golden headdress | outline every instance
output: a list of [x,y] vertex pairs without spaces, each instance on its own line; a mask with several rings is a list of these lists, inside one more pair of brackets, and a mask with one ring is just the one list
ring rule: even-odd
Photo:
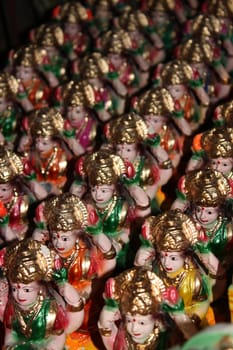
[[171,85],[187,84],[189,81],[193,79],[193,70],[191,66],[187,63],[187,61],[176,59],[178,60],[172,60],[164,64],[160,73],[161,81],[162,79],[162,84],[166,86]]
[[108,185],[115,184],[118,180],[120,176],[126,172],[124,162],[121,157],[110,152],[105,150],[100,150],[86,157],[84,161],[83,168],[83,172],[88,178],[89,184],[93,186],[94,185],[100,185],[104,184]]
[[178,54],[180,59],[188,62],[195,63],[203,63],[201,62],[208,64],[212,63],[214,59],[214,55],[213,48],[211,44],[200,37],[198,38],[194,37],[189,39],[183,43],[179,46]]
[[213,14],[207,14],[209,15],[202,14],[197,15],[192,21],[191,28],[192,35],[198,35],[198,36],[202,35],[211,37],[214,35],[219,35],[219,33],[221,29],[221,24],[220,19]]
[[7,277],[11,282],[16,283],[20,283],[27,284],[34,281],[51,281],[54,269],[54,256],[51,250],[40,242],[31,239],[27,239],[13,244],[8,247],[6,253],[4,260],[4,265],[5,273]]
[[186,175],[185,178],[186,196],[188,200],[196,205],[200,206],[209,207],[216,207],[221,205],[226,199],[230,195],[231,189],[227,179],[221,172],[208,168],[206,169],[192,172]]
[[104,52],[115,54],[120,54],[125,51],[125,50],[130,48],[131,44],[131,40],[128,34],[125,30],[121,29],[113,29],[115,30],[110,30],[105,33],[101,36],[101,44],[103,48]]
[[86,8],[79,2],[66,2],[65,4],[57,6],[54,10],[55,18],[63,22],[74,23],[81,23],[79,22],[84,21],[88,20],[88,12]]
[[33,42],[43,47],[47,46],[51,46],[60,47],[64,42],[64,33],[60,25],[54,24],[42,24],[32,32],[31,37],[32,42]]
[[170,210],[155,217],[153,219],[150,223],[152,228],[151,233],[155,246],[158,251],[184,251],[196,244],[198,239],[198,232],[196,228],[194,223],[190,217],[182,212],[178,209],[174,210]]
[[214,122],[218,122],[218,120],[221,124],[221,122],[228,127],[232,128],[233,126],[233,100],[227,102],[217,106],[214,112]]
[[49,136],[56,137],[60,136],[63,129],[64,121],[62,116],[59,111],[58,112],[56,108],[52,108],[47,107],[34,111],[30,122],[30,133],[33,139],[34,139],[41,136],[42,137],[47,137]]
[[202,148],[210,159],[213,158],[223,157],[224,158],[233,157],[233,128],[220,127],[218,128],[213,128],[203,133],[201,137],[201,146]]
[[114,278],[114,292],[113,298],[119,302],[121,311],[125,315],[128,313],[135,315],[135,314],[146,315],[151,314],[155,314],[161,310],[161,304],[163,300],[162,293],[165,292],[165,286],[162,280],[154,273],[143,268],[134,268],[127,270],[122,273]]
[[147,1],[147,7],[148,7],[150,11],[163,11],[161,12],[173,11],[175,8],[176,3],[175,0],[161,0],[153,1],[155,0],[151,0]]
[[72,194],[67,192],[57,196],[52,197],[52,198],[47,200],[44,207],[44,214],[46,218],[48,225],[50,231],[63,231],[65,232],[75,230],[80,230],[86,227],[88,223],[88,212],[86,206],[82,200],[80,200],[78,196]]
[[17,51],[13,52],[11,59],[14,66],[19,66],[21,65],[27,67],[34,67],[34,68],[41,64],[43,59],[43,53],[41,49],[35,44],[31,44],[20,47]]
[[108,63],[101,53],[97,52],[93,52],[93,53],[83,58],[80,63],[80,69],[81,77],[84,79],[89,79],[102,77],[103,75],[108,73],[109,69]]
[[20,158],[17,154],[10,150],[1,147],[0,150],[0,183],[5,183],[9,182],[13,180],[18,176],[23,174],[23,164]]
[[141,115],[147,115],[152,114],[156,116],[165,116],[172,113],[174,110],[174,101],[170,93],[166,88],[161,87],[157,87],[150,90],[149,90],[139,97],[137,104],[138,112]]
[[148,130],[146,124],[140,116],[135,113],[128,113],[110,121],[108,126],[107,135],[106,135],[110,143],[114,144],[129,143],[127,144],[141,142],[147,138]]
[[226,1],[218,0],[209,0],[207,3],[207,10],[208,14],[212,14],[218,17],[230,17],[230,19],[233,15],[233,5],[232,0],[224,0]]
[[91,108],[95,102],[95,94],[92,86],[85,80],[80,80],[82,81],[70,83],[70,85],[64,97],[64,104],[67,106],[78,106],[82,105],[82,106]]
[[148,26],[149,24],[148,18],[146,16],[142,11],[138,10],[134,11],[127,11],[123,12],[123,14],[119,16],[119,26],[123,29],[127,31],[131,31],[140,30],[140,29]]
[[18,90],[18,82],[16,78],[12,75],[6,72],[1,72],[0,75],[0,97],[3,97],[7,99],[13,99],[16,94],[17,94]]

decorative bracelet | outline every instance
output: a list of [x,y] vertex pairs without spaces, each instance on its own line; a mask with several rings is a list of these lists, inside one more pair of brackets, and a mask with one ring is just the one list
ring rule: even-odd
[[169,159],[165,160],[164,162],[160,163],[159,162],[159,167],[162,169],[169,169],[173,168],[172,161]]
[[98,329],[101,335],[104,336],[108,337],[111,336],[112,332],[112,330],[108,328],[104,328],[100,326],[99,321],[98,323]]
[[150,208],[151,206],[151,201],[149,197],[148,196],[149,203],[148,204],[144,206],[140,205],[137,204],[136,207],[138,209],[145,210]]
[[103,255],[106,260],[110,260],[114,258],[116,255],[116,251],[114,247],[112,246],[114,245],[112,245],[109,251],[103,253]]
[[21,100],[22,99],[29,97],[28,96],[27,92],[26,91],[24,92],[20,92],[17,94],[17,98]]
[[67,307],[67,311],[70,312],[76,312],[80,311],[84,308],[84,304],[82,299],[80,299],[79,304],[75,306],[73,305],[68,304]]

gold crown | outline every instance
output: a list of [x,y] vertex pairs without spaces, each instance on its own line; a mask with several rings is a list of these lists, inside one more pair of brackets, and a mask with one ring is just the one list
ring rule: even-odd
[[141,142],[147,138],[148,130],[146,124],[140,116],[135,113],[128,113],[110,121],[109,124],[109,128],[107,137],[110,143],[114,144],[129,143],[136,143]]
[[42,137],[49,137],[49,136],[53,137],[60,136],[63,129],[64,121],[62,116],[59,111],[58,112],[56,108],[50,108],[46,107],[35,111],[32,115],[30,123],[30,134],[31,134],[33,139],[34,139],[41,136]]
[[198,232],[196,228],[194,223],[190,217],[177,209],[175,210],[171,210],[164,213],[160,214],[154,218],[150,224],[152,224],[151,229],[152,227],[151,234],[153,236],[153,240],[158,251],[184,251],[189,248],[197,242],[198,238]]
[[18,84],[19,86],[17,79],[12,75],[6,72],[1,72],[0,75],[0,97],[4,97],[7,99],[13,99],[16,94],[17,94],[18,90]]
[[45,46],[53,46],[58,47],[64,44],[64,34],[62,29],[59,25],[55,24],[42,24],[42,25],[35,29],[32,33],[32,40],[37,44],[44,47]]
[[4,267],[6,275],[11,282],[16,283],[20,283],[27,284],[34,281],[51,281],[54,269],[54,256],[51,250],[40,242],[31,239],[27,239],[13,244],[8,247],[6,253],[4,263]]
[[174,110],[174,101],[171,95],[167,89],[160,87],[156,87],[156,88],[149,90],[142,95],[138,100],[138,113],[141,115],[147,115],[152,114],[156,116],[165,116],[172,113]]
[[0,183],[6,183],[12,181],[18,176],[23,174],[23,164],[19,156],[15,153],[13,151],[2,148],[0,148]]
[[208,168],[203,170],[191,172],[191,173],[186,175],[185,180],[186,195],[188,200],[196,205],[208,207],[215,207],[219,206],[223,203],[229,195],[231,190],[227,179],[221,172]]
[[163,85],[172,85],[187,84],[193,77],[193,72],[192,68],[186,61],[176,59],[178,60],[173,60],[167,63],[165,63],[161,71],[161,77]]
[[109,184],[107,185],[113,184],[117,182],[120,176],[126,172],[124,162],[121,157],[104,150],[98,151],[85,158],[83,167],[84,173],[88,178],[89,184],[94,185]]
[[86,206],[83,201],[80,200],[77,196],[67,192],[58,196],[53,197],[46,201],[44,208],[44,214],[47,220],[49,229],[51,231],[63,231],[65,232],[73,230],[82,230],[87,226],[88,222],[88,212]]
[[119,302],[121,311],[125,315],[128,313],[135,315],[135,314],[146,315],[151,314],[155,314],[159,311],[161,311],[161,303],[163,299],[162,295],[165,290],[165,286],[162,280],[154,273],[143,268],[134,268],[127,270],[122,273],[114,278],[114,283],[115,293],[114,298]]
[[201,145],[203,149],[206,153],[209,158],[228,157],[233,157],[233,128],[230,128],[223,127],[219,128],[213,128],[203,133],[201,137]]

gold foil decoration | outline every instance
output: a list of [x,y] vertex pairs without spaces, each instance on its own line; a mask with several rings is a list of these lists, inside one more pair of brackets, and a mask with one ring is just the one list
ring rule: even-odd
[[208,157],[208,158],[213,159],[211,158],[226,157],[233,157],[233,128],[230,128],[223,127],[219,128],[213,128],[203,133],[201,137],[201,146],[206,153]]
[[83,201],[78,198],[77,196],[67,192],[62,194],[58,196],[53,197],[46,201],[44,209],[44,214],[47,220],[48,226],[50,231],[61,231],[65,232],[75,230],[82,230],[87,226],[88,222],[88,212],[86,206]]
[[232,128],[233,126],[233,100],[231,100],[216,107],[215,112],[217,116],[217,120],[223,121],[226,126]]
[[165,286],[162,280],[154,273],[144,268],[140,267],[141,268],[135,268],[129,269],[123,272],[119,275],[114,278],[114,292],[113,298],[119,302],[121,311],[124,316],[128,313],[134,315],[138,314],[142,315],[155,314],[161,310],[161,304],[163,299],[162,295],[165,290]]
[[81,60],[80,65],[80,70],[81,76],[85,79],[90,79],[97,78],[101,77],[109,72],[109,66],[107,61],[103,56],[101,53],[95,52],[85,57]]
[[174,111],[174,100],[170,93],[166,88],[161,87],[158,87],[151,89],[146,92],[141,96],[139,97],[137,107],[138,113],[141,115],[147,115],[152,114],[156,116],[162,116],[170,114]]
[[72,23],[78,23],[81,21],[86,21],[88,18],[88,14],[86,8],[79,2],[68,2],[60,6],[59,7],[59,12],[57,16],[55,17],[63,23],[65,22]]
[[136,143],[141,142],[147,138],[148,130],[145,122],[140,116],[135,113],[129,113],[121,116],[110,121],[108,131],[107,137],[110,143],[114,144],[129,143]]
[[82,80],[78,82],[74,82],[67,87],[67,92],[65,93],[64,100],[64,104],[67,106],[71,105],[73,106],[77,106],[82,105],[82,106],[91,108],[94,105],[95,101],[95,93],[93,88],[91,84],[89,84],[86,80]]
[[16,51],[13,54],[12,61],[14,66],[20,66],[31,67],[35,68],[42,63],[42,61],[44,56],[44,52],[35,44],[30,44],[21,47]]
[[26,239],[16,243],[12,244],[7,248],[6,253],[4,260],[4,269],[7,277],[11,282],[16,283],[20,283],[27,284],[34,281],[51,281],[54,269],[54,256],[51,250],[40,242],[35,240],[30,239]]
[[172,60],[164,64],[164,65],[161,71],[160,75],[162,82],[162,84],[167,86],[170,85],[188,84],[191,79],[192,81],[193,77],[193,70],[192,68],[186,61],[177,59],[178,60]]
[[149,24],[148,19],[146,16],[142,11],[138,10],[136,11],[129,11],[123,12],[123,13],[119,18],[119,24],[121,28],[127,31],[135,31],[148,26]]
[[7,183],[12,181],[18,176],[23,174],[23,164],[20,158],[17,154],[10,150],[1,147],[0,150],[0,183]]
[[19,85],[17,79],[12,75],[6,72],[1,72],[0,75],[0,97],[4,97],[7,99],[14,99],[14,96],[17,94]]
[[215,207],[219,206],[225,202],[227,198],[230,194],[231,190],[229,183],[227,179],[221,172],[208,168],[206,169],[192,172],[186,175],[185,180],[186,196],[188,200],[196,205],[208,207]]
[[53,137],[60,136],[63,129],[64,123],[63,117],[62,116],[59,111],[58,112],[56,108],[51,108],[45,107],[47,108],[42,108],[33,112],[30,123],[30,133],[33,139],[37,138],[38,137],[49,137],[49,136]]
[[101,150],[86,157],[85,161],[84,159],[83,170],[84,174],[88,177],[89,185],[102,185],[106,184],[108,185],[115,184],[118,180],[120,176],[126,172],[124,162],[120,156],[111,153],[105,150]]
[[196,228],[194,223],[190,217],[182,212],[178,209],[174,210],[170,210],[150,219],[149,223],[151,231],[150,234],[153,238],[153,241],[158,251],[180,251],[185,250],[192,246],[196,244],[198,240],[198,232]]
[[55,24],[42,24],[37,28],[33,31],[32,38],[31,38],[33,42],[41,46],[53,46],[58,47],[64,44],[64,34],[62,29],[59,25]]

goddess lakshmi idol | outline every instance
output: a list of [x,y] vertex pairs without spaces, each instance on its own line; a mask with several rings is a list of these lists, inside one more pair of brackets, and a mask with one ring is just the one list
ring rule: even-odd
[[[67,192],[49,199],[45,201],[44,210],[44,215],[50,234],[51,249],[56,253],[58,260],[63,268],[62,273],[57,273],[57,281],[67,280],[79,293],[84,303],[84,320],[79,330],[78,328],[68,335],[66,339],[66,345],[68,350],[79,350],[83,349],[94,350],[96,346],[92,338],[95,333],[95,327],[97,332],[97,328],[93,323],[96,319],[95,314],[96,310],[93,306],[98,307],[94,302],[98,297],[96,288],[96,284],[101,288],[98,280],[114,270],[116,262],[116,253],[112,243],[108,237],[102,232],[101,228],[98,224],[98,218],[91,206],[87,206],[77,196]],[[95,225],[99,233],[94,235],[91,230]]]
[[8,246],[4,258],[4,262],[3,269],[6,275],[10,287],[10,291],[3,318],[5,329],[4,350],[25,350],[34,349],[63,350],[67,334],[80,326],[83,320],[84,313],[83,308],[83,302],[78,292],[68,282],[64,281],[57,286],[56,291],[51,283],[57,270],[53,253],[45,246],[39,242],[30,239],[26,239]]
[[[198,266],[191,251],[195,251],[195,247],[198,241],[198,232],[193,221],[185,214],[178,210],[171,210],[155,216],[151,216],[146,219],[142,228],[142,244],[137,253],[135,259],[135,265],[140,266],[146,265],[151,267],[162,280],[167,287],[172,286],[176,287],[180,296],[183,300],[185,313],[196,329],[195,334],[202,328],[208,326],[209,322],[214,322],[212,310],[209,307],[212,300],[211,282]],[[183,332],[185,340],[190,336],[188,328]]]
[[34,112],[28,127],[29,148],[24,160],[24,171],[28,181],[29,186],[38,199],[44,199],[50,194],[60,194],[67,180],[66,175],[66,169],[68,160],[68,156],[65,150],[62,146],[61,132],[63,128],[64,121],[60,113],[54,108],[45,108]]

